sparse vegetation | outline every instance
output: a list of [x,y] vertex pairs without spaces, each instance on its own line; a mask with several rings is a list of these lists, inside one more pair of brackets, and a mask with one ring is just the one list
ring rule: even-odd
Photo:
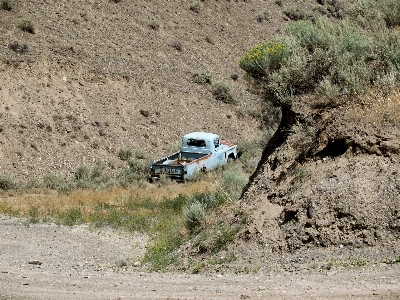
[[12,42],[14,43],[10,43],[8,47],[15,52],[21,54],[26,54],[24,53],[28,52],[28,45],[26,44],[20,44],[17,42]]
[[206,36],[205,40],[210,44],[214,44],[214,39],[210,36]]
[[128,148],[124,149],[125,148],[121,148],[118,153],[118,156],[121,160],[126,161],[130,158],[132,157],[132,150]]
[[39,207],[35,206],[33,206],[29,209],[28,216],[28,222],[34,224],[39,222],[40,221],[39,214]]
[[94,149],[99,149],[100,147],[100,140],[95,138],[96,139],[93,139],[91,143],[91,147]]
[[4,175],[0,176],[0,189],[5,191],[10,190],[16,188],[16,183],[13,177],[14,176],[8,175]]
[[23,31],[28,32],[34,34],[35,32],[35,28],[33,22],[31,20],[23,19],[25,20],[20,21],[18,25],[18,29],[19,28]]
[[304,180],[307,176],[307,169],[306,171],[303,167],[299,166],[297,166],[294,168],[294,172],[295,180],[300,181],[300,182]]
[[31,148],[32,148],[37,151],[39,151],[38,146],[36,142],[31,142],[30,144]]
[[4,10],[11,11],[13,6],[12,7],[12,2],[9,0],[2,0],[1,3],[1,8]]
[[358,258],[354,258],[350,260],[350,264],[353,266],[361,267],[366,265],[367,263],[367,258],[365,257],[356,257]]
[[152,28],[154,30],[159,30],[161,25],[160,22],[156,21],[157,20],[152,20],[149,24],[150,28]]
[[236,237],[242,226],[229,226],[222,222],[214,225],[211,229],[202,231],[196,238],[195,242],[200,252],[205,253],[203,252],[215,253],[226,247],[226,245],[233,241]]
[[199,74],[195,74],[193,77],[194,82],[200,84],[204,85],[205,84],[211,84],[212,76],[211,72],[207,70],[204,72]]
[[256,19],[259,23],[261,23],[265,21],[269,21],[271,19],[270,12],[268,10],[265,10],[261,11],[261,12],[257,14]]
[[252,173],[256,168],[260,159],[262,152],[273,133],[274,129],[270,131],[265,128],[263,135],[244,142],[238,144],[238,151],[239,159],[242,165],[243,170],[248,173]]
[[171,45],[174,48],[180,52],[182,52],[184,50],[183,45],[180,41],[176,40],[172,42]]
[[203,5],[202,2],[198,1],[195,1],[190,4],[190,10],[194,11],[194,12],[198,13],[203,9]]
[[211,87],[211,91],[215,98],[216,99],[228,104],[237,104],[237,101],[231,90],[231,87],[227,84],[226,83],[217,81],[213,83]]
[[243,189],[249,180],[244,175],[242,172],[241,167],[238,165],[234,165],[236,166],[230,168],[223,173],[221,182],[221,186],[224,191],[226,191],[232,200],[238,200],[242,193]]
[[307,12],[295,6],[291,6],[284,10],[285,15],[292,20],[302,20],[307,18]]

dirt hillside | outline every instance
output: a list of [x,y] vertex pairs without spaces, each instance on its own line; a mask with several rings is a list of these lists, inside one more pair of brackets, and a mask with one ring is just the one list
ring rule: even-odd
[[[92,166],[95,162],[118,168],[118,150],[122,148],[145,151],[155,156],[165,154],[173,149],[183,134],[192,131],[211,131],[235,142],[247,140],[259,134],[259,122],[245,113],[260,108],[259,98],[248,91],[238,64],[239,57],[253,45],[262,41],[283,28],[285,22],[281,7],[270,1],[203,1],[200,12],[194,12],[189,1],[16,1],[11,1],[11,10],[0,9],[0,45],[1,49],[0,72],[0,167],[0,173],[23,179],[34,177],[40,178],[49,173],[67,177],[80,165]],[[195,83],[192,76],[210,71],[213,82],[220,81],[230,85],[239,104],[232,105],[216,100],[210,91],[210,86]],[[268,8],[272,17],[270,21],[257,22],[257,15]],[[21,30],[20,25],[23,20],[31,21],[33,33]],[[237,114],[238,109],[246,114]]]

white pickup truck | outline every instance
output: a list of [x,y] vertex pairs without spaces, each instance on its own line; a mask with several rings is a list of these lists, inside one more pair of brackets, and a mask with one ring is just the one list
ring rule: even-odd
[[174,153],[168,156],[162,158],[151,163],[150,168],[150,180],[157,180],[163,174],[172,179],[175,179],[179,181],[189,180],[193,178],[197,172],[211,170],[215,168],[219,165],[223,165],[230,159],[237,159],[237,145],[220,139],[218,135],[212,133],[202,132],[193,132],[185,135],[182,139],[182,145],[180,151]]

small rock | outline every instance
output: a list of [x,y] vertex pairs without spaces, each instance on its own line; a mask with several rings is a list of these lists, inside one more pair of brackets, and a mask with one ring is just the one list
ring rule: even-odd
[[126,260],[122,259],[121,259],[116,262],[116,266],[120,267],[124,267],[128,265],[127,264]]
[[149,117],[150,116],[150,112],[146,110],[141,109],[140,111],[141,115],[145,117]]
[[133,264],[134,267],[140,267],[141,265],[140,261],[135,261]]

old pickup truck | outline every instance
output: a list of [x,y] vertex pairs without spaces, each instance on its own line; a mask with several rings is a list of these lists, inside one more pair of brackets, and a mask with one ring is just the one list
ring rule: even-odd
[[180,181],[189,180],[193,178],[197,172],[211,170],[217,167],[217,166],[225,164],[228,160],[237,158],[237,145],[220,139],[218,135],[212,133],[202,132],[193,132],[185,135],[182,139],[182,143],[180,151],[178,151],[168,156],[162,158],[151,163],[150,168],[150,181],[158,180],[163,173],[168,177]]

